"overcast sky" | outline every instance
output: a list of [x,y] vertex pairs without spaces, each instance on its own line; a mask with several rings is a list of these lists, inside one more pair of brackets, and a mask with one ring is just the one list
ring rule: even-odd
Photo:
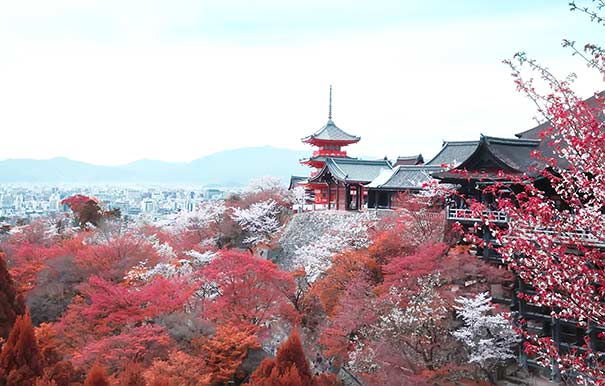
[[533,126],[533,106],[515,91],[508,68],[500,62],[522,49],[560,74],[575,71],[579,76],[577,89],[586,96],[603,88],[602,79],[560,46],[563,38],[601,43],[603,29],[589,23],[582,15],[568,12],[567,0],[370,1],[318,0],[291,1],[283,0],[0,0],[0,158],[48,158],[59,156],[100,164],[115,165],[143,158],[185,162],[220,150],[265,145],[304,150],[300,138],[318,130],[327,120],[329,84],[334,86],[334,122],[345,131],[363,137],[360,143],[351,147],[352,155],[374,156],[424,154],[427,159],[437,152],[443,140],[477,139],[480,133],[506,137]]

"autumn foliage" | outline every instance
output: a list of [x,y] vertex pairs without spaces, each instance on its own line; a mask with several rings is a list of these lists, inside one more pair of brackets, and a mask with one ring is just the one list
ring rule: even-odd
[[0,252],[0,339],[6,339],[8,336],[18,316],[24,313],[25,309],[22,298],[18,295],[12,278],[7,269],[4,253]]
[[0,385],[7,386],[32,386],[36,377],[42,375],[43,365],[30,316],[27,313],[18,317],[9,336],[0,353]]
[[313,386],[326,385],[338,385],[341,383],[332,375],[313,376],[303,349],[298,331],[294,328],[289,337],[279,348],[275,359],[266,359],[252,375],[250,379],[249,385],[253,386],[288,385]]
[[[425,232],[419,227],[436,218],[418,202],[409,212],[398,211],[380,220],[366,213],[356,217],[330,218],[330,212],[316,217],[333,225],[287,252],[297,255],[293,266],[286,265],[287,255],[271,261],[251,253],[256,241],[277,249],[282,240],[273,232],[288,220],[288,193],[260,189],[222,202],[206,202],[194,212],[180,214],[173,224],[128,224],[118,217],[108,217],[95,208],[99,203],[89,197],[72,197],[66,201],[79,223],[72,227],[40,220],[24,226],[0,241],[8,263],[8,273],[0,268],[0,301],[14,310],[0,324],[9,335],[0,356],[6,367],[1,376],[16,385],[61,386],[89,385],[152,386],[215,386],[227,384],[329,386],[340,384],[339,378],[349,373],[371,385],[386,384],[392,380],[416,382],[447,378],[444,374],[464,367],[460,344],[449,335],[455,325],[453,301],[466,281],[476,283],[466,290],[483,290],[500,277],[479,263],[474,256],[442,243],[442,231]],[[25,309],[20,297],[24,297],[32,316],[35,330],[29,316],[13,319]],[[419,305],[425,302],[440,312],[427,313]],[[401,324],[403,313],[418,322]],[[410,234],[423,233],[423,244]],[[445,358],[455,358],[455,364],[445,366]],[[89,215],[102,213],[98,221]]]
[[85,380],[83,386],[110,386],[109,380],[105,370],[101,365],[95,364],[90,370],[87,375]]

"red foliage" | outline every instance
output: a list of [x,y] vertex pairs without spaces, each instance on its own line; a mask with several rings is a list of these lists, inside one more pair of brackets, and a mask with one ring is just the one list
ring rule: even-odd
[[435,271],[439,262],[445,254],[448,245],[441,243],[440,244],[428,245],[423,248],[419,248],[417,253],[405,256],[393,257],[390,263],[383,268],[384,274],[384,286],[388,288],[392,286],[406,288],[413,288],[419,277],[427,275]]
[[178,350],[172,350],[166,359],[156,359],[148,369],[144,373],[145,378],[150,385],[155,385],[194,386],[208,385],[211,374],[206,371],[203,359]]
[[133,362],[126,365],[126,369],[120,374],[119,381],[119,386],[146,386],[147,384],[143,375],[143,368],[138,364]]
[[[99,201],[96,198],[78,194],[73,196],[66,198],[61,201],[61,204],[69,206],[74,214],[76,219],[82,228],[86,227],[88,223],[92,224],[96,226],[103,215],[103,213],[99,205]],[[109,215],[113,215],[110,212]]]
[[87,202],[91,201],[96,202],[100,202],[96,198],[80,194],[76,194],[76,195],[68,197],[62,200],[60,204],[69,206],[71,210],[75,212],[80,210]]
[[127,329],[116,335],[110,335],[104,336],[86,345],[79,350],[74,351],[73,364],[82,366],[97,361],[105,365],[113,372],[120,372],[129,361],[134,361],[149,365],[156,358],[162,358],[166,357],[170,349],[174,346],[174,342],[167,334],[163,327],[152,325],[143,325],[143,326]]
[[266,359],[252,375],[250,378],[250,385],[258,386],[283,385],[317,386],[322,385],[338,385],[340,384],[334,376],[325,375],[317,376],[313,376],[304,352],[300,338],[297,329],[293,329],[288,339],[279,348],[275,359]]
[[88,285],[81,292],[88,297],[88,305],[79,311],[90,324],[94,332],[99,335],[114,333],[127,325],[136,325],[168,313],[181,310],[194,291],[193,286],[179,280],[168,280],[162,277],[157,277],[149,284],[136,288],[127,288],[104,280],[98,277],[94,276],[89,279]]
[[326,271],[324,276],[313,285],[311,292],[319,297],[326,313],[330,316],[334,315],[336,308],[340,301],[340,297],[347,288],[354,278],[361,276],[376,278],[377,274],[377,267],[375,262],[368,255],[367,251],[360,250],[358,251],[348,251],[335,256],[331,267]]
[[73,366],[70,361],[63,360],[63,355],[58,351],[59,342],[52,329],[51,325],[47,323],[44,323],[35,329],[35,333],[42,359],[43,365],[45,369],[44,373],[46,379],[56,382],[56,386],[69,386],[71,380],[74,372]]
[[36,278],[39,272],[44,268],[46,259],[56,256],[58,248],[50,248],[26,242],[17,245],[14,249],[11,257],[12,265],[11,274],[19,286],[19,291],[22,293],[30,291],[36,284]]
[[215,334],[211,339],[201,339],[193,344],[198,346],[205,358],[206,370],[209,375],[209,384],[214,385],[219,385],[229,383],[236,375],[237,370],[250,350],[260,348],[257,338],[254,336],[252,328],[242,328],[242,326],[224,325],[219,325]]
[[290,274],[279,270],[274,263],[248,254],[230,251],[224,251],[202,270],[201,274],[208,282],[216,284],[219,295],[208,304],[207,313],[213,319],[227,322],[262,325],[268,321],[277,317],[294,318],[294,309],[285,294],[294,292],[294,282]]
[[22,297],[18,295],[12,278],[7,269],[4,253],[0,252],[0,339],[6,339],[8,336],[18,316],[25,312],[25,306]]
[[125,275],[128,270],[140,262],[147,261],[149,266],[155,265],[159,259],[155,250],[152,245],[143,238],[130,234],[113,238],[109,242],[98,245],[92,245],[84,249],[80,250],[76,257],[76,265],[87,275],[94,274],[104,279],[116,281],[121,280]]
[[320,338],[320,342],[325,348],[324,353],[329,357],[333,357],[341,361],[345,360],[350,347],[350,336],[360,329],[373,323],[378,319],[380,313],[374,292],[374,288],[370,282],[362,277],[358,277],[352,281],[343,294],[340,303],[335,307],[333,316],[329,327],[325,328]]
[[110,383],[104,368],[98,364],[95,364],[90,370],[84,382],[83,386],[110,386]]
[[35,378],[42,374],[42,360],[36,340],[34,331],[29,314],[27,314],[18,317],[5,344],[3,346],[0,355],[0,384],[14,386],[32,386]]

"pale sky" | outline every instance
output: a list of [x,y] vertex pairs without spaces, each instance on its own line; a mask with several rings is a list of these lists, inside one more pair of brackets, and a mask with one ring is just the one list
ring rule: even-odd
[[567,0],[422,0],[375,0],[371,1],[319,0],[291,1],[283,0],[0,0],[0,158],[47,158],[61,156],[97,164],[116,165],[144,158],[172,161],[188,161],[220,150],[265,145],[305,150],[299,139],[319,129],[327,119],[329,84],[334,86],[334,122],[345,131],[363,137],[360,143],[349,148],[352,155],[393,156],[422,153],[428,159],[438,151],[442,140],[477,139],[480,133],[507,137],[533,126],[534,107],[515,90],[508,68],[500,62],[521,49],[562,75],[574,70],[578,75],[577,90],[588,96],[604,87],[602,79],[560,45],[562,39],[601,43],[604,31],[579,14],[568,12]]

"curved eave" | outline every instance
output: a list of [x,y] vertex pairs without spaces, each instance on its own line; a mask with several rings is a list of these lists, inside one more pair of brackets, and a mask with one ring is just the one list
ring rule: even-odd
[[331,162],[335,170],[331,170],[329,163],[330,163],[329,158],[328,160],[314,177],[310,178],[308,182],[315,182],[326,173],[328,173],[336,180],[344,182],[347,178],[346,174],[335,164]]
[[409,190],[420,191],[424,190],[422,187],[414,186],[391,187],[386,187],[381,186],[377,187],[367,187],[368,190],[376,190],[393,192],[397,192],[405,190]]
[[355,139],[347,140],[334,140],[318,139],[313,136],[309,136],[301,139],[303,143],[306,143],[317,146],[328,145],[333,145],[344,146],[356,143],[360,141],[361,137],[355,137]]
[[322,168],[325,163],[326,162],[320,161],[307,160],[309,159],[305,160],[298,161],[302,164],[310,167],[317,168]]

